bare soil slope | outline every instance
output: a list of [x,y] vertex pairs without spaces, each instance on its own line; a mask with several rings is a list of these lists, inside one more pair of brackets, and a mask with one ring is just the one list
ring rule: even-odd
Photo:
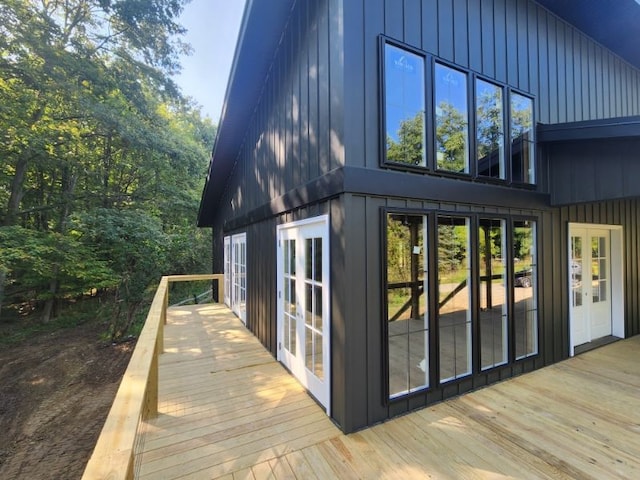
[[81,477],[102,427],[134,347],[134,342],[112,345],[99,342],[94,325],[81,326],[35,337],[21,345],[0,349],[0,479],[77,479]]

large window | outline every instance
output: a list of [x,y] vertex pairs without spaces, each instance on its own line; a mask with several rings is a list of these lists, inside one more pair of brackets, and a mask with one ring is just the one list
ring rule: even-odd
[[504,111],[503,88],[499,86],[477,78],[476,83],[476,158],[478,175],[492,178],[505,179],[504,139]]
[[469,151],[467,74],[442,64],[436,63],[435,70],[435,128],[437,169],[447,171],[459,173],[469,173]]
[[537,285],[536,230],[536,222],[523,220],[513,222],[513,263],[514,279],[513,283],[514,313],[515,347],[516,359],[521,359],[538,353]]
[[536,183],[534,99],[494,80],[485,79],[466,69],[443,61],[409,46],[403,46],[392,40],[381,36],[381,103],[383,107],[381,137],[382,167],[435,172],[439,174],[456,174],[486,180],[494,179],[522,188]]
[[424,57],[385,42],[384,47],[385,122],[386,128],[386,161],[396,163],[422,167],[426,166],[425,139],[425,98]]
[[391,398],[427,387],[429,383],[429,361],[428,344],[429,339],[427,299],[427,280],[424,274],[426,267],[425,261],[426,257],[426,216],[389,213],[386,218],[387,246],[387,321],[388,343],[388,374],[389,394]]
[[479,305],[480,337],[480,349],[481,369],[486,369],[507,363],[508,355],[507,301],[506,236],[505,221],[500,219],[479,218],[478,250],[480,277]]
[[[385,291],[388,374],[388,395],[392,399],[459,379],[536,355],[538,351],[538,329],[536,239],[536,224],[535,220],[472,214],[462,215],[445,212],[385,211],[386,252]],[[600,243],[594,242],[591,247],[595,252],[601,249]],[[603,263],[598,253],[596,264]]]
[[438,320],[440,381],[444,382],[470,374],[472,370],[471,333],[471,297],[470,218],[446,217],[438,217]]
[[531,184],[535,183],[535,162],[533,128],[534,124],[533,117],[533,100],[520,94],[511,92],[511,123],[510,127],[511,135],[511,173],[513,182]]

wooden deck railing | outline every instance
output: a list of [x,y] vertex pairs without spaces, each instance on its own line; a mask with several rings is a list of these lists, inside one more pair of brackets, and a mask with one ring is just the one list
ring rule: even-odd
[[210,274],[208,275],[183,275],[162,277],[135,348],[91,457],[84,472],[83,479],[89,480],[100,479],[132,479],[134,475],[134,464],[136,437],[141,420],[156,416],[158,405],[158,357],[164,350],[163,330],[166,320],[169,284],[173,282],[218,280],[218,299],[224,299],[224,279],[222,274]]

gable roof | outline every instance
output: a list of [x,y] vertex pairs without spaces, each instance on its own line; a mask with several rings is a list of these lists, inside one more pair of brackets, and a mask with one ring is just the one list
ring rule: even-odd
[[218,123],[217,133],[198,215],[198,226],[212,226],[214,220],[216,206],[223,192],[226,179],[231,173],[247,129],[247,125],[259,100],[263,86],[295,0],[247,0],[240,29],[220,119]]
[[[248,124],[257,105],[274,56],[296,0],[247,0],[234,57],[207,177],[201,200],[198,216],[198,226],[213,226],[220,199],[223,195],[226,182],[233,169],[246,134]],[[614,52],[640,70],[640,52],[636,39],[640,38],[640,0],[535,0],[541,5]]]

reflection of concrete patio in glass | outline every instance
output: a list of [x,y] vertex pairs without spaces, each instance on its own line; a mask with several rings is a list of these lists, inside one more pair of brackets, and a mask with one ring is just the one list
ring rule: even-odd
[[[425,295],[419,294],[420,318],[410,319],[410,309],[406,309],[398,319],[389,323],[389,374],[391,394],[403,392],[426,386],[428,377],[428,334],[424,317],[426,309]],[[438,322],[440,371],[439,379],[451,379],[471,372],[471,326],[469,309],[470,297],[469,287],[451,283],[440,285],[440,300],[448,299],[440,308]],[[479,316],[481,361],[483,369],[507,363],[507,338],[505,298],[506,290],[500,280],[494,280],[491,284],[490,296],[487,295],[487,281],[480,285],[480,312]],[[535,350],[536,334],[536,314],[532,288],[514,288],[514,316],[515,348],[518,355]],[[390,302],[389,317],[393,318],[405,305],[412,303],[409,289],[403,289],[404,295],[398,296],[397,290],[395,302]],[[489,297],[491,298],[491,308],[487,308]],[[457,289],[456,293],[447,299]]]

